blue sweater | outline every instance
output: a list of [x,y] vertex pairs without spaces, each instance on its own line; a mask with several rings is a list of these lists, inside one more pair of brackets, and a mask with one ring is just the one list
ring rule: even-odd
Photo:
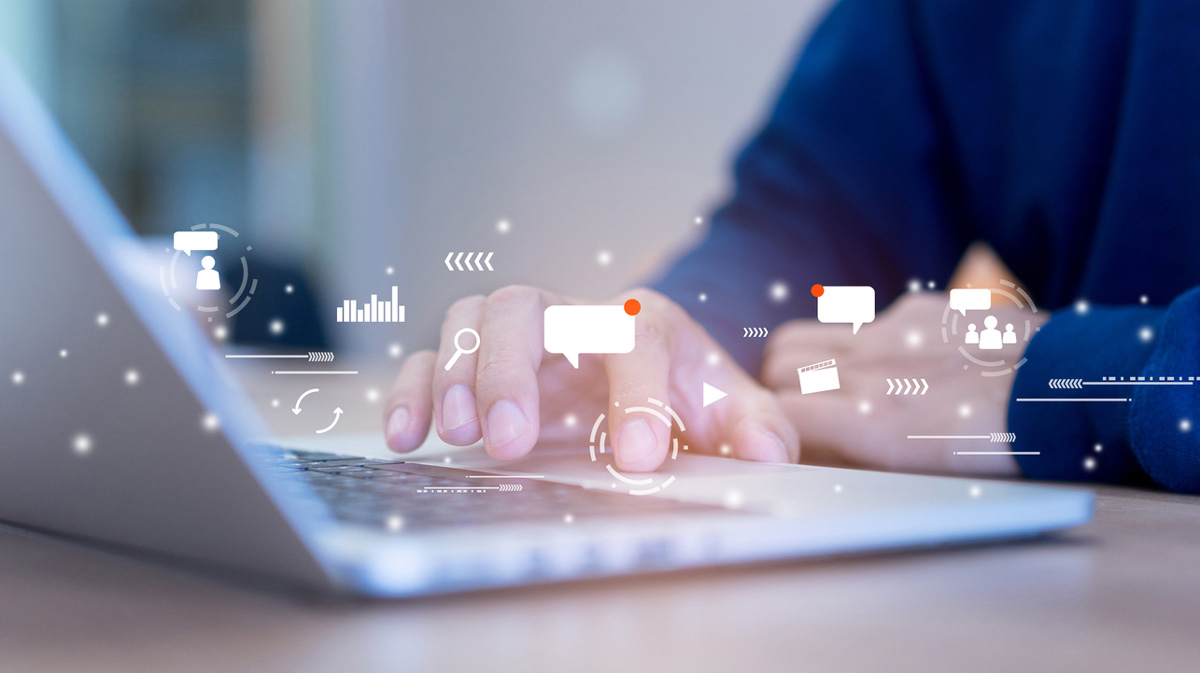
[[[1200,3],[1192,0],[1006,0],[970,3],[947,0],[845,0],[835,7],[807,44],[772,113],[735,163],[735,194],[712,218],[708,238],[676,264],[658,286],[694,314],[751,372],[760,369],[762,340],[743,339],[741,328],[812,316],[816,305],[806,290],[814,283],[872,285],[881,307],[905,291],[910,278],[947,280],[969,243],[989,242],[1052,319],[1033,337],[1015,381],[1013,397],[1054,397],[1048,379],[1200,375],[1200,269]],[[1009,430],[1018,434],[1021,449],[1042,453],[1018,458],[1023,473],[1033,478],[1158,484],[1177,491],[1200,491],[1200,384],[1172,386],[1108,386],[1086,389],[1084,394],[1132,397],[1130,404],[1009,404]],[[766,288],[778,278],[794,288],[789,302],[769,302]],[[1085,299],[1086,313],[1072,308]]]

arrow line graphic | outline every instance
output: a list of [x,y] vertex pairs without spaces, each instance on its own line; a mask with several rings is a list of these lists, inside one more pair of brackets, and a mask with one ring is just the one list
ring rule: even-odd
[[301,411],[300,404],[308,395],[319,392],[319,388],[314,388],[306,391],[298,398],[292,410],[293,414],[298,415],[302,412]]
[[341,415],[345,412],[339,407],[334,410],[335,417],[332,423],[327,427],[321,430],[317,430],[315,434],[323,434],[328,432],[334,428],[337,424],[340,419]]

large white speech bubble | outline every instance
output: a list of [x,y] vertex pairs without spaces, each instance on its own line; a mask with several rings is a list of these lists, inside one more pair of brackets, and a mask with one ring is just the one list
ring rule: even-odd
[[217,232],[213,231],[184,231],[174,233],[173,245],[176,250],[182,251],[190,257],[193,250],[199,250],[204,251],[215,250],[218,248],[219,236]]
[[965,318],[967,310],[987,310],[991,308],[991,289],[950,289],[950,306],[952,310],[959,311]]
[[549,353],[562,353],[575,368],[579,368],[579,355],[583,353],[603,354],[632,352],[635,342],[635,317],[628,314],[623,305],[559,305],[548,307],[544,312],[544,347]]
[[875,315],[875,290],[869,286],[823,286],[823,292],[818,298],[817,319],[823,323],[847,323],[853,325],[852,333],[856,335],[863,323],[873,322]]

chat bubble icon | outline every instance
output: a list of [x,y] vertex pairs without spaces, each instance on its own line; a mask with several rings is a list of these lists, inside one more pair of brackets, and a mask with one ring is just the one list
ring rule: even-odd
[[817,318],[821,323],[852,324],[853,328],[852,333],[856,335],[863,323],[873,322],[875,315],[875,290],[869,286],[831,286],[813,285],[812,292],[818,300]]
[[958,311],[965,317],[968,310],[987,310],[991,308],[991,289],[950,289],[950,306],[952,310]]
[[544,312],[544,344],[546,352],[563,354],[575,369],[579,367],[579,356],[584,353],[605,354],[630,353],[635,345],[635,316],[641,305],[631,299],[626,305],[559,305],[547,307]]
[[190,256],[193,250],[208,251],[218,249],[219,235],[214,231],[184,231],[182,232],[175,232],[173,242],[175,250],[181,251]]

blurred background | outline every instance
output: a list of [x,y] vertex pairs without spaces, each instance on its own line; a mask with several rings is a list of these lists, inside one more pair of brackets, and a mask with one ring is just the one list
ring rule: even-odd
[[[731,158],[760,122],[805,38],[827,8],[828,0],[610,0],[600,3],[535,0],[425,0],[0,0],[0,48],[22,69],[138,233],[151,239],[204,222],[234,227],[252,244],[260,291],[224,337],[243,344],[332,348],[353,355],[380,358],[435,344],[443,312],[455,298],[517,282],[600,300],[642,281],[704,233],[708,211],[728,192]],[[334,325],[334,309],[344,300],[389,295],[395,284],[408,315],[403,325]],[[448,252],[493,252],[493,272],[448,271],[443,262]]]

